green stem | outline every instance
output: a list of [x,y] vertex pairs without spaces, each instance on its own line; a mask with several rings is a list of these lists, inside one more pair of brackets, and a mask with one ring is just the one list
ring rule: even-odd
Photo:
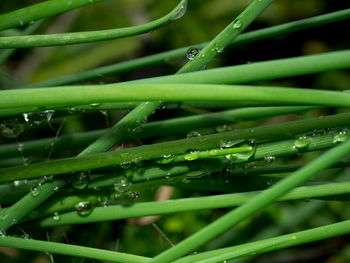
[[291,247],[334,237],[344,235],[350,233],[350,220],[332,224],[302,231],[289,234],[267,239],[249,243],[226,248],[206,252],[191,256],[188,256],[175,261],[177,263],[189,263],[196,262],[207,263],[222,262],[226,260],[252,255],[260,254]]
[[171,262],[192,251],[212,239],[216,236],[233,227],[246,218],[279,198],[297,186],[305,182],[313,176],[327,168],[333,165],[341,159],[350,154],[350,139],[348,141],[330,150],[307,165],[292,174],[255,197],[252,198],[244,204],[236,209],[228,213],[181,242],[175,246],[153,258],[150,262]]
[[[337,114],[339,115],[297,121],[274,125],[260,127],[253,129],[240,130],[179,140],[136,147],[110,152],[72,158],[68,158],[16,167],[12,167],[0,169],[0,182],[5,182],[14,180],[34,178],[46,175],[55,175],[99,168],[119,165],[124,163],[128,163],[159,158],[165,156],[181,154],[189,150],[204,150],[216,148],[220,148],[222,144],[229,141],[246,139],[247,140],[263,140],[289,137],[298,134],[309,132],[327,127],[330,128],[348,125],[350,113]],[[254,158],[260,159],[266,156],[288,155],[297,153],[300,151],[294,146],[295,140],[289,140],[278,142],[270,142],[259,145],[255,150]],[[334,138],[335,134],[321,136],[312,137],[306,146],[300,150],[323,149],[331,146],[338,142]]]
[[[36,31],[41,24],[42,24],[43,20],[39,20],[41,21],[38,21],[32,25],[29,25],[26,29],[21,32],[22,35],[29,35]],[[17,49],[6,49],[8,50],[3,50],[0,54],[0,64],[1,64],[9,58],[16,50]]]
[[[130,116],[128,121],[131,125],[131,120],[137,120],[138,124],[142,123],[155,109],[154,107],[161,104],[160,100],[167,101],[242,101],[263,102],[267,104],[271,103],[283,105],[313,105],[343,107],[349,107],[350,103],[350,93],[343,92],[296,88],[231,85],[179,84],[125,84],[121,85],[115,84],[97,85],[75,86],[30,89],[8,90],[0,91],[2,99],[0,105],[0,109],[11,108],[17,108],[21,105],[27,107],[33,106],[46,107],[71,107],[74,105],[79,105],[110,102],[137,101],[154,101],[140,104],[133,111],[137,112],[137,118]],[[142,114],[143,111],[149,114]]]
[[[51,227],[59,225],[64,225],[79,224],[117,220],[129,218],[156,215],[163,215],[182,212],[232,207],[241,205],[262,192],[260,191],[255,192],[240,193],[217,195],[204,197],[188,198],[164,201],[136,203],[131,206],[115,205],[104,207],[96,207],[87,217],[82,217],[75,211],[68,212],[60,214],[59,220],[54,220],[52,216],[39,220],[40,227]],[[346,194],[350,193],[350,182],[344,182],[342,183],[336,183],[299,187],[294,189],[282,197],[277,201],[285,201],[326,197]],[[77,202],[87,200],[84,196],[78,199],[73,196],[72,198],[66,197],[63,200],[64,204],[58,200],[50,206],[46,206],[37,214],[40,216],[52,214],[57,211],[62,211],[59,206],[63,206],[66,210],[68,207],[67,202],[70,203],[71,210]]]
[[0,246],[10,247],[35,251],[47,252],[52,253],[71,256],[76,257],[89,258],[103,261],[107,261],[121,263],[139,263],[146,262],[149,258],[129,254],[99,249],[80,246],[68,244],[64,244],[55,242],[44,241],[29,239],[25,239],[16,237],[4,236],[0,236]]
[[[66,85],[71,83],[75,83],[98,78],[101,76],[105,76],[127,72],[140,68],[165,63],[170,60],[177,59],[184,59],[187,51],[191,46],[144,57],[125,62],[121,62],[106,66],[71,75],[69,75],[25,86],[25,88],[32,88],[53,86]],[[347,19],[350,17],[350,9],[346,9],[322,15],[300,20],[279,25],[246,33],[241,34],[228,45],[230,46],[235,46],[283,34],[285,34],[302,30]],[[192,46],[200,49],[206,46],[209,42]],[[320,63],[311,63],[315,66],[320,66]],[[273,71],[268,71],[269,75],[273,73]],[[304,71],[300,69],[301,75]],[[299,66],[303,69],[303,64]],[[330,66],[327,61],[326,65]]]
[[163,26],[180,17],[180,13],[184,11],[187,4],[187,0],[181,0],[179,4],[168,14],[154,21],[141,25],[122,28],[105,30],[81,32],[66,33],[43,35],[22,36],[4,37],[0,37],[0,48],[21,48],[36,47],[51,46],[68,45],[92,42],[115,39],[137,35],[149,32]]
[[21,26],[28,24],[32,22],[40,19],[49,17],[63,13],[80,7],[103,1],[104,0],[77,0],[73,1],[69,0],[50,0],[24,8],[0,15],[0,31],[9,28]]

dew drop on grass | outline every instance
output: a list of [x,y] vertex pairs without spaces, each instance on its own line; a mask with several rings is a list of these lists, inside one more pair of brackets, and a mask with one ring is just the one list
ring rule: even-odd
[[26,123],[33,127],[38,126],[46,122],[49,122],[51,119],[54,113],[54,111],[52,110],[47,110],[45,111],[38,112],[32,113],[25,113],[24,112],[23,117]]
[[38,196],[40,194],[41,190],[41,186],[39,185],[35,185],[31,187],[31,195],[34,197]]
[[60,220],[60,216],[58,212],[55,212],[53,216],[53,220],[55,221],[59,221]]
[[22,143],[18,143],[17,146],[17,150],[20,152],[22,152],[24,148],[24,145]]
[[163,157],[156,160],[156,162],[160,164],[164,164],[171,163],[174,159],[174,155],[168,154],[170,155],[163,155]]
[[264,161],[268,164],[272,163],[275,159],[277,157],[273,156],[265,156],[264,159]]
[[130,198],[134,200],[138,198],[139,198],[140,193],[138,192],[131,192],[129,195]]
[[307,148],[310,144],[310,138],[309,138],[305,136],[302,136],[300,137],[294,141],[293,148],[294,149],[302,150],[303,149]]
[[242,26],[242,22],[238,19],[234,22],[233,27],[235,29],[240,29]]
[[187,1],[185,1],[183,5],[176,11],[178,12],[175,12],[171,19],[171,20],[175,20],[179,19],[186,13],[187,9]]
[[121,194],[126,192],[129,191],[132,186],[132,183],[125,177],[119,177],[117,181],[114,185],[114,189],[116,193],[117,194]]
[[240,140],[235,140],[231,141],[228,141],[221,144],[220,147],[223,149],[230,148],[236,145],[241,142],[243,141]]
[[91,107],[98,107],[102,104],[100,103],[92,103],[88,105]]
[[24,127],[23,123],[18,120],[20,119],[12,119],[14,120],[9,120],[3,121],[0,125],[0,131],[2,135],[6,138],[15,138],[17,137],[24,132]]
[[121,168],[123,169],[127,169],[131,166],[131,162],[122,162],[120,165]]
[[334,136],[333,141],[335,143],[339,143],[347,141],[349,137],[349,133],[348,135],[347,131],[344,130],[339,132]]
[[6,231],[4,229],[0,228],[0,237],[5,237],[6,235]]
[[88,184],[89,178],[89,173],[87,172],[81,172],[78,174],[73,176],[72,185],[75,189],[81,190],[85,188]]
[[79,215],[84,216],[85,216],[91,213],[93,209],[94,205],[92,202],[88,201],[84,201],[80,202],[75,205],[75,209]]
[[190,153],[185,155],[184,158],[185,160],[190,161],[195,160],[199,158],[199,154],[198,151],[191,151]]
[[22,235],[21,238],[27,240],[31,239],[30,238],[29,234],[26,233]]
[[195,48],[189,48],[187,51],[187,59],[190,60],[194,60],[195,58],[199,53],[199,49]]
[[198,132],[196,131],[192,131],[187,134],[187,138],[199,137],[202,135]]

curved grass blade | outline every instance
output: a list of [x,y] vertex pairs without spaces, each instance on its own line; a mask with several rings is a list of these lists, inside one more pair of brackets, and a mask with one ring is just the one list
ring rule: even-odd
[[0,37],[0,48],[21,48],[36,47],[53,46],[68,45],[101,41],[115,39],[137,35],[149,32],[167,24],[181,17],[185,9],[188,0],[181,0],[179,4],[168,14],[156,20],[142,25],[123,28],[95,31],[79,32],[55,34],[43,35],[22,36],[4,37]]

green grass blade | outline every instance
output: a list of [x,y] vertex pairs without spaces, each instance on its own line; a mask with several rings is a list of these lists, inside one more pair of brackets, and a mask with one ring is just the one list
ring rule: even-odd
[[[29,35],[36,31],[41,24],[42,24],[43,20],[41,20],[36,22],[32,25],[29,25],[24,31],[23,29],[22,35]],[[5,50],[2,50],[0,53],[0,64],[2,64],[8,58],[17,50],[15,49],[9,49]]]
[[47,252],[52,253],[71,256],[76,257],[89,258],[104,261],[116,262],[121,263],[139,263],[146,262],[149,258],[118,252],[114,252],[106,250],[99,249],[80,246],[68,244],[64,244],[55,242],[44,241],[29,239],[25,239],[16,237],[4,236],[0,236],[0,246],[17,248],[35,251]]
[[349,155],[350,153],[350,139],[348,141],[330,150],[307,165],[292,174],[255,197],[246,202],[245,204],[223,216],[186,239],[175,246],[155,257],[149,262],[171,262],[192,251],[212,239],[216,236],[231,228],[249,216],[253,214],[262,208],[276,200],[297,186],[305,182],[313,176],[336,163],[341,159]]
[[[195,149],[197,150],[218,149],[225,142],[241,139],[252,140],[250,139],[261,140],[283,138],[319,129],[343,126],[347,126],[350,117],[350,113],[345,113],[334,116],[297,121],[274,125],[260,127],[253,129],[240,130],[210,135],[167,142],[141,146],[105,153],[56,160],[24,166],[12,167],[0,169],[0,182],[6,182],[12,180],[35,178],[46,175],[55,175],[118,165],[125,163],[132,162],[136,159],[140,160],[149,160],[159,158],[165,155],[171,155],[182,154],[187,151]],[[272,154],[276,155],[295,154],[299,151],[294,147],[294,140],[287,140],[279,142],[270,142],[262,144],[255,152],[254,158],[263,158]],[[338,143],[334,139],[335,134],[331,133],[323,136],[315,136],[310,142],[308,146],[305,150],[310,149],[314,150],[327,148]]]
[[45,1],[41,3],[17,10],[4,14],[0,15],[0,31],[6,29],[25,25],[37,20],[53,16],[62,13],[84,6],[96,3],[103,1],[104,0],[73,0],[75,1],[67,0],[51,0],[49,1]]
[[[124,219],[129,218],[156,215],[163,215],[182,212],[231,207],[240,206],[262,192],[258,191],[256,192],[240,193],[217,195],[203,197],[178,199],[165,201],[137,203],[130,206],[117,205],[105,207],[97,207],[86,217],[82,217],[75,211],[60,214],[60,221],[54,220],[52,216],[39,220],[40,227],[51,227],[59,225],[63,225],[80,224]],[[344,182],[342,183],[336,183],[299,187],[294,189],[287,194],[277,200],[281,201],[285,201],[307,199],[332,196],[350,193],[350,182]],[[46,210],[41,210],[37,215],[59,211],[60,203],[58,199],[53,205],[56,209],[56,211],[49,206],[45,206]],[[64,205],[66,209],[70,205],[72,210],[77,202],[76,198],[69,199],[64,197]]]
[[166,15],[156,20],[142,25],[123,28],[105,30],[81,32],[66,33],[43,35],[22,36],[4,37],[0,37],[0,48],[23,48],[34,47],[53,46],[68,45],[92,42],[115,39],[137,35],[149,32],[167,24],[170,22],[179,18],[179,13],[183,12],[187,3],[187,0],[181,0],[179,4],[170,12]]
[[[137,118],[133,117],[128,117],[128,121],[131,125],[131,119],[139,120],[136,124],[142,123],[154,110],[154,104],[160,104],[159,100],[176,102],[179,101],[209,101],[238,102],[242,101],[263,102],[267,105],[275,104],[284,105],[311,105],[345,107],[349,107],[350,103],[350,93],[343,92],[295,88],[253,86],[243,85],[186,84],[179,83],[175,84],[144,84],[132,83],[123,85],[113,84],[99,85],[71,86],[31,89],[9,90],[0,91],[0,95],[2,99],[0,103],[0,109],[17,108],[21,106],[26,107],[31,107],[35,106],[48,108],[53,107],[65,107],[69,108],[76,105],[80,105],[100,103],[136,101],[152,101],[154,102],[143,103],[136,107],[134,111],[141,111]],[[149,115],[142,116],[142,110]]]
[[205,263],[222,262],[226,260],[237,258],[245,256],[254,255],[282,249],[296,246],[321,240],[343,235],[350,233],[350,220],[332,224],[285,235],[245,244],[227,248],[210,251],[191,256],[185,257],[175,261],[177,263],[184,263],[201,262]]

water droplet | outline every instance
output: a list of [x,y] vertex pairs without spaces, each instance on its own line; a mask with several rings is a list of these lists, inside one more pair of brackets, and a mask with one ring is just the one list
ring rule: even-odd
[[92,103],[88,105],[91,107],[97,107],[101,105],[101,103]]
[[[21,234],[21,238],[24,239],[29,240],[30,238],[29,234],[25,233],[22,235]],[[15,234],[15,236],[16,236],[16,235]]]
[[264,158],[265,162],[269,164],[273,162],[276,158],[275,156],[265,156]]
[[11,225],[16,225],[17,223],[18,222],[16,218],[13,218],[11,222]]
[[347,131],[344,130],[339,132],[334,136],[333,142],[335,143],[339,143],[347,141],[349,137],[349,135]]
[[15,138],[17,137],[24,132],[24,124],[17,119],[13,119],[15,120],[11,120],[3,121],[0,125],[0,131],[3,136],[7,138]]
[[13,183],[14,187],[19,187],[21,185],[21,181],[19,180],[14,180]]
[[157,159],[156,162],[160,164],[164,164],[171,163],[174,159],[174,155],[168,154],[170,155],[164,155],[163,158]]
[[185,155],[184,158],[185,160],[190,161],[198,159],[199,157],[198,151],[191,151],[190,153]]
[[60,220],[60,216],[58,212],[55,212],[53,216],[53,220],[55,221],[59,221]]
[[234,141],[229,141],[222,143],[220,147],[223,149],[228,148],[230,148],[242,142],[242,140],[232,140]]
[[120,165],[121,168],[124,169],[128,169],[130,167],[131,163],[132,162],[122,162]]
[[31,187],[31,195],[34,197],[38,196],[40,194],[41,190],[41,186],[39,185],[35,185]]
[[252,144],[242,143],[244,144],[240,144],[239,147],[247,147],[247,150],[243,152],[233,153],[225,155],[225,158],[231,162],[232,163],[236,163],[247,162],[255,153],[256,147]]
[[229,126],[225,124],[224,125],[218,126],[214,129],[216,129],[216,132],[221,133],[221,132],[225,132],[231,130]]
[[88,185],[89,177],[89,173],[87,172],[81,172],[78,174],[73,176],[72,182],[72,186],[76,189],[80,189],[79,190],[83,189]]
[[53,189],[53,193],[54,191],[55,193],[59,191],[59,187],[57,186],[56,185]]
[[199,137],[202,135],[196,131],[192,131],[187,134],[187,138]]
[[220,150],[218,149],[212,149],[208,151],[209,155],[214,156],[219,155],[220,154]]
[[94,204],[89,201],[82,201],[75,205],[75,209],[78,213],[79,215],[84,216],[85,216],[91,213],[94,206]]
[[130,198],[134,200],[138,198],[140,194],[139,192],[132,192],[129,194]]
[[114,188],[117,194],[121,194],[126,192],[129,191],[132,186],[132,183],[125,177],[119,177],[114,185]]
[[171,20],[175,20],[179,19],[186,13],[187,9],[187,1],[185,1],[181,7],[175,12],[171,19]]
[[242,23],[238,18],[235,22],[234,20],[233,28],[236,29],[240,29],[242,27]]
[[54,111],[52,110],[46,110],[46,111],[31,113],[25,113],[24,112],[23,117],[26,123],[33,127],[36,126],[38,126],[45,122],[49,122],[51,119],[54,113]]
[[5,237],[6,235],[6,231],[4,229],[0,228],[0,237]]
[[132,160],[132,162],[136,164],[136,163],[140,163],[142,161],[142,157],[140,156],[138,157],[134,157]]
[[184,176],[185,178],[190,179],[198,179],[211,174],[210,171],[195,171],[187,173]]
[[308,147],[310,143],[310,138],[309,138],[305,136],[303,136],[299,137],[296,141],[295,139],[293,146],[293,149],[297,149],[299,150],[304,149]]
[[24,145],[22,143],[18,143],[17,146],[17,150],[21,152],[23,151]]
[[187,59],[190,60],[194,60],[195,58],[199,53],[199,49],[195,48],[189,48],[187,52]]

